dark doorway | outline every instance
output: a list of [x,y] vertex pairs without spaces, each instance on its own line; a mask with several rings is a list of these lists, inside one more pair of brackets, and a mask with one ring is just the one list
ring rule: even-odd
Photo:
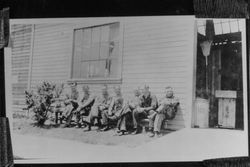
[[[242,52],[241,33],[239,28],[237,32],[231,32],[223,33],[223,28],[219,34],[215,34],[211,46],[210,53],[207,59],[207,66],[206,64],[205,57],[200,45],[203,39],[203,34],[198,32],[197,53],[197,60],[196,83],[196,98],[194,120],[194,127],[213,128],[222,128],[239,129],[243,129],[243,93]],[[208,124],[201,124],[202,120],[198,119],[202,119]],[[223,21],[219,22],[218,21],[215,23],[223,23]],[[230,26],[230,20],[228,24]],[[228,28],[230,31],[231,27]]]

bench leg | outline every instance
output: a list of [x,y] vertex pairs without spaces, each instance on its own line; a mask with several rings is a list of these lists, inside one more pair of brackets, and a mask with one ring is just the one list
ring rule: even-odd
[[62,124],[62,113],[60,113],[60,124]]
[[55,122],[57,125],[58,121],[58,112],[55,112]]
[[146,133],[146,127],[144,126],[142,126],[142,133]]

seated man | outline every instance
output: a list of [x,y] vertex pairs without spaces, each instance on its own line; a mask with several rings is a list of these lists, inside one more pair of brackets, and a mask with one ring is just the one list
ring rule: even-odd
[[93,105],[95,101],[95,97],[90,95],[89,87],[87,85],[82,87],[84,93],[83,97],[81,97],[79,102],[78,103],[79,106],[78,107],[75,111],[76,117],[77,128],[80,128],[81,126],[80,119],[81,121],[81,116],[88,116],[90,112],[91,108]]
[[171,87],[167,87],[166,86],[165,91],[166,96],[159,101],[159,106],[157,109],[155,114],[153,116],[152,114],[150,120],[154,121],[149,125],[153,125],[151,128],[152,130],[149,136],[151,137],[155,136],[155,135],[159,137],[162,124],[165,119],[172,119],[174,118],[177,111],[177,106],[178,108],[179,103],[178,99],[175,98],[173,93],[173,89]]
[[106,112],[104,111],[108,110],[112,98],[109,95],[108,90],[106,84],[102,90],[102,93],[101,97],[96,97],[95,101],[92,107],[88,117],[84,120],[88,125],[87,129],[84,130],[89,131],[91,130],[91,126],[94,124],[94,120],[97,119],[99,125],[99,129],[101,125],[101,120],[100,122],[101,117],[101,113]]
[[63,116],[66,121],[66,123],[64,127],[69,127],[71,125],[71,121],[73,116],[74,111],[78,108],[78,102],[79,94],[77,90],[77,83],[72,83],[70,87],[71,87],[71,91],[70,94],[66,94],[66,100],[64,102],[65,106],[65,110],[63,114]]
[[[134,109],[132,113],[133,118],[134,132],[131,134],[137,134],[139,133],[139,129],[141,129],[140,124],[139,126],[139,121],[142,119],[146,118],[151,115],[154,114],[157,107],[157,100],[156,96],[152,95],[150,91],[149,90],[149,86],[145,86],[142,92],[142,94],[139,99],[139,106]],[[153,127],[152,126],[153,121],[149,121],[149,127]]]
[[120,135],[124,135],[127,131],[127,126],[128,122],[132,117],[132,111],[138,107],[139,105],[139,98],[141,94],[140,90],[139,88],[134,90],[134,96],[128,99],[121,112],[116,112],[114,116],[109,117],[109,119],[114,120],[118,120],[117,126],[118,130],[117,133]]
[[104,125],[103,129],[100,130],[104,131],[109,130],[110,128],[110,120],[107,118],[114,115],[117,113],[120,113],[123,108],[123,102],[124,100],[121,93],[121,89],[120,86],[116,86],[118,87],[114,87],[114,91],[115,95],[112,98],[112,100],[108,109],[108,110],[103,111],[102,114],[102,124]]

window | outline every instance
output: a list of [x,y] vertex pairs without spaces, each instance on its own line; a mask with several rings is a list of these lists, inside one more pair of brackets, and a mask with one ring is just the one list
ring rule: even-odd
[[[223,19],[223,21],[219,19],[214,19],[213,22],[214,23],[215,35],[225,34],[237,32],[242,31],[241,26],[242,28],[242,22],[238,19]],[[204,20],[198,20],[197,25],[199,34],[205,35],[205,31],[206,21]]]
[[121,56],[119,53],[119,34],[120,23],[111,23],[113,24],[108,24],[97,26],[85,28],[77,29],[74,30],[74,38],[73,57],[72,72],[71,79],[111,79],[116,78],[116,79],[120,77],[120,70],[121,66],[120,64]]

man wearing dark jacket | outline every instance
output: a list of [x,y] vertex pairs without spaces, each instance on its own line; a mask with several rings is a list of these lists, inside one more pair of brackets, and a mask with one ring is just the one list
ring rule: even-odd
[[84,85],[82,88],[82,89],[84,93],[83,97],[81,97],[79,102],[78,103],[79,106],[78,107],[75,112],[76,116],[76,121],[78,129],[79,127],[80,129],[81,125],[80,121],[82,116],[88,116],[90,112],[91,108],[93,105],[95,101],[95,97],[90,95],[89,87]]
[[[141,129],[140,124],[139,126],[139,121],[142,119],[149,118],[147,117],[153,114],[154,114],[157,107],[157,100],[156,96],[152,95],[149,89],[149,88],[150,87],[145,85],[144,90],[143,88],[142,94],[139,99],[139,105],[134,109],[132,113],[133,118],[134,132],[131,134],[135,134],[139,133],[139,129]],[[152,121],[150,121],[148,122],[152,124]],[[148,125],[151,126],[153,125]]]

